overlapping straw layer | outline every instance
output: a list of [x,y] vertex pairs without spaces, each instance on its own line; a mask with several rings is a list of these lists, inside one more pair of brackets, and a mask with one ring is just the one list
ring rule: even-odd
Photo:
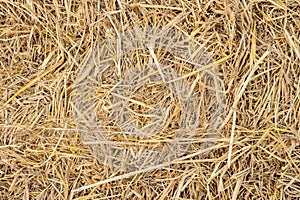
[[[296,0],[282,1],[189,1],[185,0],[179,1],[139,1],[80,1],[0,1],[0,193],[0,199],[295,199],[300,198],[300,143],[299,138],[300,116],[300,2]],[[79,138],[80,128],[75,119],[73,97],[76,92],[75,88],[77,76],[89,55],[102,41],[115,39],[121,33],[134,27],[170,27],[201,44],[212,59],[218,75],[224,82],[227,106],[222,126],[214,145],[202,146],[200,141],[206,139],[204,129],[198,129],[191,145],[181,158],[169,165],[151,164],[152,169],[135,169],[128,172],[114,170],[102,164],[83,143]],[[171,54],[155,49],[150,54],[148,49],[137,51],[124,57],[119,72],[124,75],[127,68],[133,71],[144,63],[152,62],[153,54],[164,61],[163,66],[171,66],[181,75],[191,73],[192,67],[188,64],[172,62],[177,59]],[[150,106],[161,102],[162,107],[168,108],[169,102],[162,96],[171,93],[163,84],[157,84],[139,90],[134,99],[145,100]],[[113,84],[118,83],[118,67],[98,90],[95,99],[101,100]],[[179,99],[174,98],[172,111],[174,120],[170,121],[170,127],[176,128],[180,115],[175,112]],[[132,104],[131,111],[149,112],[153,107],[136,107]],[[105,136],[116,142],[127,137],[109,133]],[[139,117],[136,122],[140,127],[150,123],[146,117]],[[162,132],[156,137],[171,138],[172,132]],[[190,76],[184,80],[192,84],[197,80],[197,76]],[[205,82],[199,80],[198,88],[205,88]],[[102,107],[98,107],[98,117],[104,114]],[[196,88],[191,94],[199,95]],[[154,102],[148,99],[156,95]]]

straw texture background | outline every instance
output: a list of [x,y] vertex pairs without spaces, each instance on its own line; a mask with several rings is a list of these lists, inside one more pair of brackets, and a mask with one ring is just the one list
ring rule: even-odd
[[[204,1],[200,0],[132,1],[119,0],[85,1],[72,0],[58,1],[9,1],[1,0],[0,5],[0,199],[296,199],[300,198],[300,42],[300,2],[296,0],[244,0]],[[187,157],[170,166],[148,172],[138,171],[127,173],[116,173],[96,160],[89,150],[83,146],[78,136],[73,116],[72,98],[74,81],[79,70],[91,50],[104,39],[115,37],[115,30],[125,30],[135,25],[148,26],[165,25],[170,23],[206,47],[219,67],[224,79],[227,101],[226,117],[220,137],[207,155],[203,157],[187,153]],[[197,153],[202,149],[192,151]]]

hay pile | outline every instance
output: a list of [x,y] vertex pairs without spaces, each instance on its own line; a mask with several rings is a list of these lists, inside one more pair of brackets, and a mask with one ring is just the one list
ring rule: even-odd
[[[296,0],[282,1],[150,1],[90,1],[0,1],[0,8],[0,130],[0,199],[249,199],[300,199],[300,143],[299,139],[300,117],[300,2]],[[72,99],[76,77],[90,53],[101,41],[116,37],[116,30],[125,31],[135,26],[144,27],[164,27],[169,25],[203,45],[214,61],[224,81],[227,102],[226,115],[217,140],[213,146],[208,147],[209,151],[203,156],[204,149],[194,144],[190,146],[184,157],[160,169],[148,170],[135,170],[129,173],[113,170],[99,162],[81,142],[77,124],[75,124]],[[146,61],[148,55],[144,52],[139,52]]]

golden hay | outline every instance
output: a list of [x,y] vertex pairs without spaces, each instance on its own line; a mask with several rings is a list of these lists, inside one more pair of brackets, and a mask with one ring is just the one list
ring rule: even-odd
[[[0,141],[0,199],[296,199],[300,198],[300,24],[300,2],[296,0],[280,1],[267,0],[239,1],[235,0],[215,1],[186,0],[146,1],[105,0],[99,1],[8,1],[2,0],[0,4]],[[161,169],[139,170],[127,173],[113,171],[96,160],[88,149],[83,146],[79,139],[74,118],[72,102],[73,89],[76,76],[91,51],[103,40],[116,37],[115,30],[124,31],[136,26],[145,27],[165,26],[170,23],[178,30],[204,45],[220,69],[226,88],[227,110],[220,136],[214,145],[206,149],[198,149],[194,144],[184,157]],[[207,151],[205,156],[199,156]]]

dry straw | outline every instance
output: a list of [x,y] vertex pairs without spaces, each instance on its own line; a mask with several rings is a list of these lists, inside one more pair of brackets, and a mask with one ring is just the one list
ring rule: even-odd
[[170,162],[184,155],[192,143],[199,143],[199,131],[210,133],[210,141],[206,140],[201,144],[207,148],[218,136],[218,132],[225,114],[226,104],[224,87],[223,82],[214,65],[202,46],[182,33],[171,29],[152,27],[143,28],[133,27],[132,31],[127,29],[124,33],[117,33],[118,37],[107,40],[101,43],[91,54],[80,70],[75,81],[73,100],[75,105],[75,115],[83,143],[88,146],[91,151],[107,165],[118,170],[133,171],[156,166],[163,163]]
[[[39,1],[1,0],[0,5],[0,199],[300,199],[300,156],[299,152],[300,106],[300,4],[298,0],[245,0],[207,1],[203,0],[131,1],[120,0],[84,1]],[[203,141],[215,138],[215,133],[206,131],[205,126],[208,121],[200,120],[197,129],[183,155],[169,163],[152,163],[149,167],[122,171],[117,162],[114,169],[102,164],[103,159],[96,159],[94,151],[86,147],[80,140],[84,126],[78,126],[74,115],[76,104],[72,105],[79,74],[90,54],[103,41],[112,41],[135,27],[160,27],[166,30],[173,30],[201,45],[215,66],[217,77],[223,79],[227,103],[225,119],[213,145],[203,146]],[[173,119],[180,119],[180,98],[163,81],[161,76],[169,65],[175,75],[166,76],[165,80],[184,77],[181,83],[195,88],[190,94],[201,101],[200,93],[210,82],[205,77],[205,71],[198,71],[174,53],[150,46],[117,58],[104,82],[99,81],[93,100],[100,102],[95,108],[95,117],[99,118],[105,113],[103,108],[114,109],[108,106],[119,102],[128,103],[131,110],[124,111],[121,116],[129,117],[140,127],[164,120],[163,115],[171,103],[170,113],[174,114]],[[124,147],[125,141],[145,151],[153,149],[155,144],[148,142],[157,136],[159,140],[174,139],[175,133],[167,131],[152,135],[138,137],[115,133],[126,131],[126,127],[118,130],[113,126],[100,127],[110,141],[122,141],[120,146]],[[133,96],[134,104],[108,92],[119,82],[124,83],[138,74],[149,70],[153,71],[153,79],[145,83]],[[171,130],[179,129],[180,121],[170,120]],[[112,125],[115,120],[118,109],[111,113]],[[118,94],[122,93],[122,86],[111,90]],[[146,146],[137,146],[136,140],[147,142]],[[199,119],[207,117],[203,112],[199,112]],[[151,105],[161,105],[162,111]],[[152,114],[148,118],[140,113]],[[138,101],[151,106],[141,106]],[[111,52],[119,55],[123,52]],[[160,65],[160,72],[156,60]]]

